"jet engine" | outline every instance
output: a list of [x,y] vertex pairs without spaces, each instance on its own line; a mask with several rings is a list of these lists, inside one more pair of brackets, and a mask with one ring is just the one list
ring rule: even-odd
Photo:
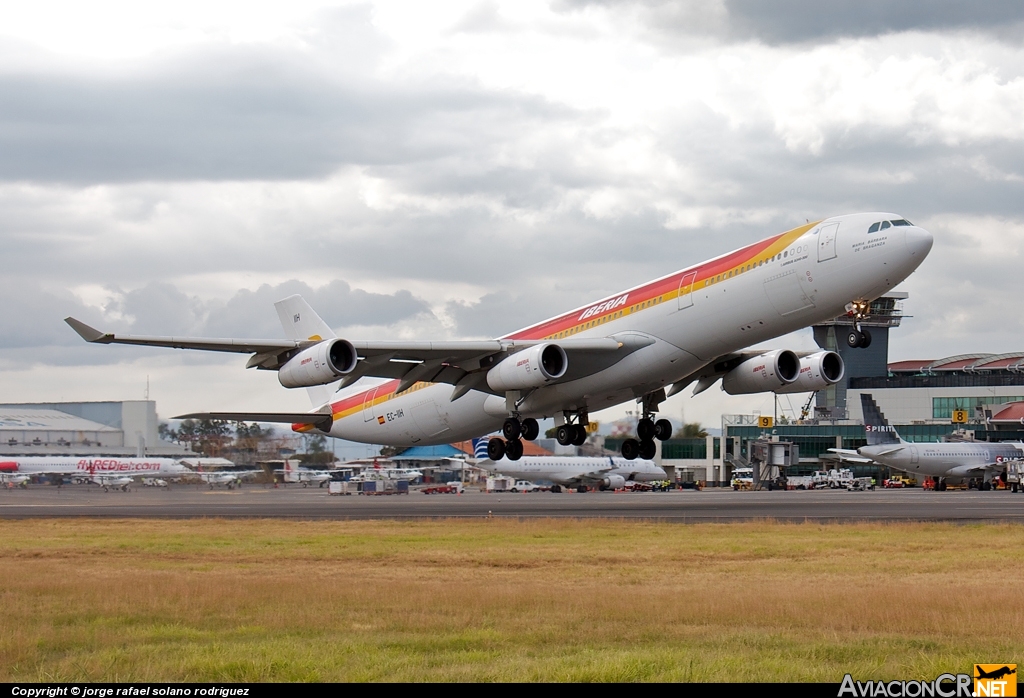
[[509,356],[490,369],[487,375],[488,387],[497,392],[528,389],[540,387],[563,376],[567,370],[568,362],[566,353],[559,345],[548,343],[543,343],[515,353]]
[[775,350],[747,360],[724,375],[722,379],[722,389],[731,395],[765,392],[778,392],[798,379],[801,362],[792,350]]
[[281,367],[278,374],[280,383],[287,388],[309,387],[332,383],[353,370],[357,364],[358,358],[356,350],[349,341],[341,339],[334,339],[319,343],[296,354]]
[[840,355],[831,351],[823,351],[803,357],[800,361],[799,375],[795,381],[776,391],[780,393],[796,393],[818,391],[838,382],[843,378],[845,371],[844,363]]
[[622,489],[625,485],[626,479],[620,475],[611,474],[604,477],[601,484],[602,488],[616,490]]

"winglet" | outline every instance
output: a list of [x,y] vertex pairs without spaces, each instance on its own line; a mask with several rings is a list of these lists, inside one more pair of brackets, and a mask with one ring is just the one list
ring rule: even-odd
[[104,333],[72,317],[66,317],[65,322],[75,330],[85,341],[93,343],[96,342],[101,342],[104,338],[113,336]]

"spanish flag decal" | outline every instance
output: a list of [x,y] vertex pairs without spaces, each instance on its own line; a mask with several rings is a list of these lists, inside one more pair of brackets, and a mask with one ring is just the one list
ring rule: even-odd
[[379,416],[377,419],[378,423],[382,426],[385,422],[385,420],[384,416]]

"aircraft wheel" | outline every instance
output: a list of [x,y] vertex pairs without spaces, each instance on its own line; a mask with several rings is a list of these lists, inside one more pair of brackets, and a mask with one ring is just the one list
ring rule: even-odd
[[302,486],[304,488],[308,487],[308,483],[303,481]]
[[522,433],[522,425],[518,419],[514,418],[509,418],[504,421],[502,433],[506,441],[513,441],[518,439]]
[[574,435],[571,442],[573,446],[578,446],[582,445],[586,442],[587,436],[586,428],[582,425],[574,425]]
[[104,493],[109,492],[109,490],[107,486],[103,486],[103,491],[106,492]]
[[577,492],[580,493],[584,493],[588,492],[588,487],[586,486],[582,486],[582,485],[577,488]]
[[870,332],[866,329],[861,331],[862,336],[862,340],[860,344],[860,348],[866,348],[870,346],[872,339]]
[[561,491],[561,486],[559,485],[553,485],[551,488],[551,492],[554,493],[560,493]]
[[656,429],[654,422],[649,418],[644,418],[640,419],[637,426],[637,435],[640,440],[643,441],[652,439],[655,435]]
[[522,432],[521,437],[528,441],[534,441],[539,435],[539,424],[536,419],[531,418],[527,418],[521,421]]
[[640,442],[635,439],[626,439],[621,446],[621,453],[624,458],[628,460],[635,460],[639,454],[640,448]]
[[512,461],[517,461],[522,457],[524,449],[522,441],[517,439],[506,442],[505,449],[505,454],[508,459]]
[[563,446],[571,445],[574,439],[575,434],[572,425],[561,425],[556,431],[556,441]]
[[646,439],[640,442],[639,453],[639,457],[646,460],[653,459],[656,454],[656,445],[653,439]]
[[847,344],[852,348],[856,348],[860,346],[863,340],[863,336],[860,332],[855,329],[851,329],[848,333],[847,338]]
[[493,438],[489,440],[487,448],[488,458],[493,461],[500,461],[505,455],[506,450],[505,443],[501,438]]
[[661,441],[665,441],[671,438],[672,432],[673,430],[671,422],[666,419],[660,419],[655,424],[655,438]]

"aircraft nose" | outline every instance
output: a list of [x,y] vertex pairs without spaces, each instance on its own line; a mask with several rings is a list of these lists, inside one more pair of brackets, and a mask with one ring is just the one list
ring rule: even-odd
[[920,227],[913,226],[906,229],[906,243],[907,249],[911,257],[919,261],[928,255],[933,245],[933,238],[932,234]]

